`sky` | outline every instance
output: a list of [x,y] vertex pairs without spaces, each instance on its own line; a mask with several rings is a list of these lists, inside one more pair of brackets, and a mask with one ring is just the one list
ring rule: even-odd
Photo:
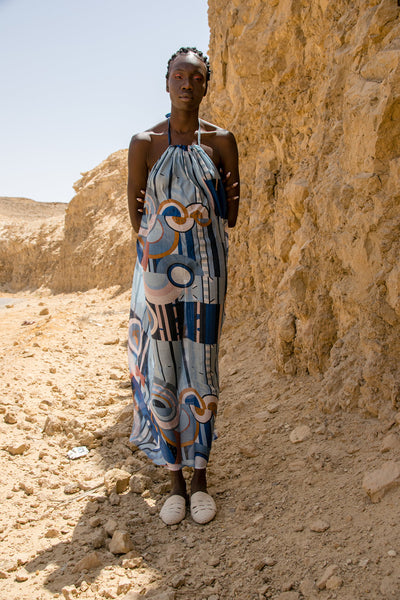
[[196,46],[204,52],[208,51],[209,35],[206,0],[0,0],[0,196],[24,197],[46,202],[68,202],[74,195],[72,184],[80,178],[80,174],[94,167],[114,151],[128,147],[132,135],[158,122],[169,109],[169,97],[165,90],[165,75],[168,58],[182,46]]

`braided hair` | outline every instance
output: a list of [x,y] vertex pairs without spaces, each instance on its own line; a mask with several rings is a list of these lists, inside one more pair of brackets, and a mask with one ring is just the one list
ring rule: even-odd
[[206,79],[207,83],[210,80],[211,72],[209,61],[207,56],[203,52],[199,50],[195,47],[182,47],[172,55],[168,62],[166,76],[167,80],[169,76],[170,66],[171,64],[179,55],[191,53],[195,54],[198,58],[202,60],[206,67]]

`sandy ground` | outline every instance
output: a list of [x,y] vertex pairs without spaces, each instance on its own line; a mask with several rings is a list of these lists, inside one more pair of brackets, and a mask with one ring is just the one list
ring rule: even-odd
[[[400,599],[400,489],[395,486],[378,502],[373,504],[362,488],[363,474],[400,457],[399,425],[357,414],[322,414],[316,401],[319,390],[318,380],[278,375],[267,357],[263,329],[249,322],[225,324],[221,352],[222,389],[217,426],[219,438],[214,444],[209,470],[209,488],[218,506],[217,518],[205,527],[194,524],[189,515],[179,526],[166,527],[157,516],[168,489],[166,473],[133,449],[128,440],[131,421],[126,345],[129,294],[108,290],[54,296],[45,291],[0,298],[1,338],[1,362],[0,467],[2,472],[0,526],[0,597],[9,600],[44,600],[50,598],[139,598],[209,600],[272,598],[278,600],[328,599],[353,600]],[[106,471],[118,467],[132,474],[130,490],[108,494],[103,482]],[[115,530],[127,532],[125,553],[110,553],[111,536]],[[80,444],[89,447],[89,454],[77,460],[68,460],[67,451]]]

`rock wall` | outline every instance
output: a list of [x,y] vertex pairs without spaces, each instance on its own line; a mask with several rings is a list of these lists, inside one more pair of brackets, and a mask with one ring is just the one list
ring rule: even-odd
[[242,2],[238,0],[209,0],[210,51],[213,73],[208,109],[216,123],[231,129],[238,139],[241,157],[242,198],[238,228],[231,234],[229,313],[239,318],[250,310],[256,316],[269,352],[272,348],[278,367],[286,373],[306,372],[323,377],[321,401],[328,409],[362,406],[374,415],[400,402],[399,343],[400,337],[399,194],[400,156],[400,10],[397,0],[334,0],[278,0]]

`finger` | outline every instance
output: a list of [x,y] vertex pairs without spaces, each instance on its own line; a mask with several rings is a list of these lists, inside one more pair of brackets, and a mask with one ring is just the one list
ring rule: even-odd
[[142,198],[136,198],[136,200],[142,204],[144,204],[145,200]]
[[229,186],[225,186],[225,191],[227,192],[231,190],[232,190],[238,186],[238,182],[235,183]]
[[220,170],[221,176],[221,178],[224,184],[225,184],[228,179],[231,175],[231,172],[224,174],[222,167]]
[[141,192],[144,196],[146,192],[145,190],[144,190],[140,190],[140,194]]

